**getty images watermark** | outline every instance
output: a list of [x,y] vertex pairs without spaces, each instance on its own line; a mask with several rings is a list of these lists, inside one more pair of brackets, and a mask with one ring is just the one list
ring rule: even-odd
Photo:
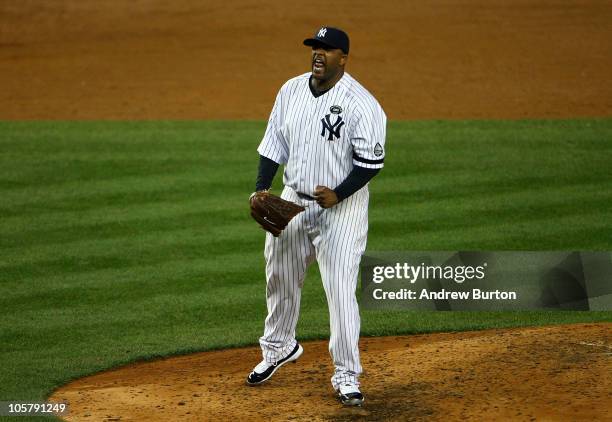
[[610,252],[467,252],[414,252],[383,252],[369,253],[363,257],[361,265],[362,305],[367,308],[379,309],[462,310],[523,310],[546,309],[579,310],[612,310],[612,261]]
[[[450,280],[460,284],[472,280],[484,280],[488,263],[484,263],[479,266],[451,266],[429,265],[422,263],[418,265],[411,265],[407,262],[398,263],[393,266],[378,265],[373,268],[372,277],[372,282],[378,284],[382,283],[388,279],[402,280],[411,285],[415,284],[418,280]],[[388,291],[380,287],[374,289],[372,293],[374,298],[378,300],[382,299],[399,300],[407,299],[411,300],[420,299],[433,300],[447,299],[502,300],[517,300],[517,291],[482,290],[477,288],[455,291],[443,289],[439,290],[430,290],[426,288],[415,289],[401,288],[397,290]]]

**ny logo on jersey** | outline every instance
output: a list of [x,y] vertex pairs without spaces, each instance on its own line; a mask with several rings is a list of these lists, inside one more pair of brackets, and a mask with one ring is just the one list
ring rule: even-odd
[[317,37],[322,38],[324,38],[326,34],[327,30],[328,29],[324,27],[320,29],[317,35]]
[[327,114],[325,117],[321,119],[322,125],[323,125],[321,134],[324,138],[327,130],[329,133],[327,140],[329,141],[333,141],[335,137],[340,139],[340,131],[345,122],[343,120],[341,116],[337,116],[336,122],[332,124],[330,118],[331,114]]

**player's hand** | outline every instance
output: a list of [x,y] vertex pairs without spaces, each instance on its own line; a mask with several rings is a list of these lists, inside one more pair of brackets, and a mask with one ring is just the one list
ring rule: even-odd
[[338,199],[336,193],[332,190],[327,187],[318,185],[315,189],[314,193],[314,197],[318,204],[323,208],[330,208],[338,203]]

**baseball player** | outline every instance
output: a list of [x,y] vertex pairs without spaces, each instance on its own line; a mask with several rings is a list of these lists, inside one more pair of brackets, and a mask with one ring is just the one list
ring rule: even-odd
[[258,148],[260,158],[256,192],[268,191],[279,165],[284,165],[284,188],[281,197],[304,207],[305,211],[298,214],[278,237],[266,233],[265,250],[267,287],[266,296],[268,313],[263,336],[259,339],[264,358],[247,377],[247,384],[253,386],[267,381],[283,364],[297,360],[304,351],[297,341],[295,331],[299,313],[301,292],[307,267],[316,259],[320,269],[329,309],[331,334],[329,349],[335,368],[330,382],[344,405],[362,405],[364,397],[359,388],[359,376],[362,371],[358,346],[360,327],[360,317],[355,294],[360,260],[366,246],[368,223],[368,183],[383,166],[385,154],[386,116],[378,102],[364,87],[345,71],[349,50],[349,37],[343,30],[322,26],[313,37],[303,41],[304,45],[312,47],[311,71],[287,81],[277,95],[263,139]]

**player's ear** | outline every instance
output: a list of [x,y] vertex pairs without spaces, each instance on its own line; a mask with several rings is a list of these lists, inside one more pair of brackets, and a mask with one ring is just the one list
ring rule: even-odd
[[348,55],[346,54],[342,54],[340,61],[340,65],[344,66],[346,63],[348,59]]

